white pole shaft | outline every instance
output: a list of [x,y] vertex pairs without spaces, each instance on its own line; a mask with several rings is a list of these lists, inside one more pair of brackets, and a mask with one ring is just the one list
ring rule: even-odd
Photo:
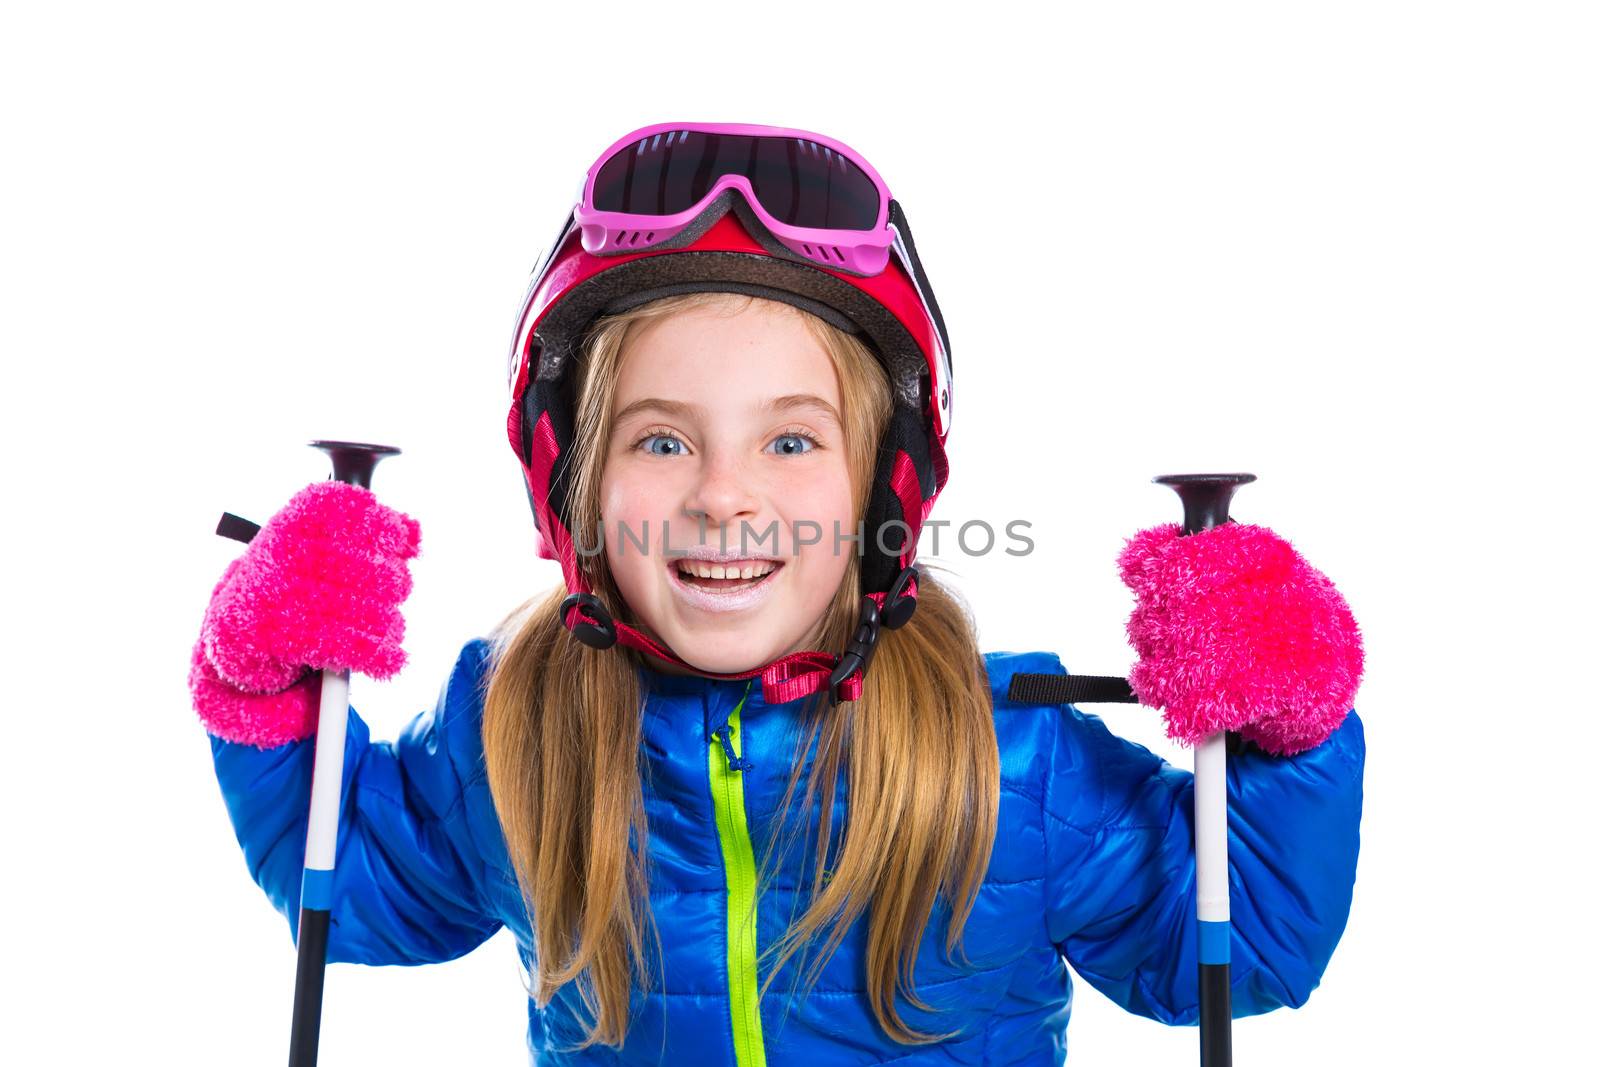
[[1205,922],[1224,922],[1230,919],[1227,849],[1227,808],[1225,735],[1220,730],[1204,740],[1195,750],[1194,784],[1197,897],[1198,920]]
[[321,672],[322,682],[315,749],[305,864],[306,869],[331,871],[335,865],[337,834],[348,709],[349,671],[325,671]]

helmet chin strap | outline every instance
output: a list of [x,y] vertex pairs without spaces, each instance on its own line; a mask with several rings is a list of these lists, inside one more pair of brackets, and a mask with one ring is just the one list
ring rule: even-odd
[[881,629],[898,627],[908,621],[916,607],[916,567],[904,567],[889,591],[863,595],[857,626],[843,654],[837,657],[817,650],[791,653],[766,665],[742,672],[722,673],[704,671],[686,662],[669,648],[628,624],[615,620],[592,591],[571,593],[561,604],[558,616],[574,638],[595,649],[607,649],[619,644],[686,668],[699,676],[722,680],[761,678],[763,699],[768,704],[786,703],[826,689],[832,704],[859,699]]

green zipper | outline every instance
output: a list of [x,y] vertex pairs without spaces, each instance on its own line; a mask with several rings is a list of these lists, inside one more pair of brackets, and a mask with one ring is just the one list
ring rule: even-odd
[[[727,968],[730,1011],[736,1061],[739,1067],[765,1067],[766,1061],[757,994],[756,868],[746,815],[742,772],[731,766],[720,740],[713,735],[710,745],[708,768],[718,834],[725,864],[727,888]],[[727,720],[727,737],[736,759],[741,758],[740,716],[749,687]]]

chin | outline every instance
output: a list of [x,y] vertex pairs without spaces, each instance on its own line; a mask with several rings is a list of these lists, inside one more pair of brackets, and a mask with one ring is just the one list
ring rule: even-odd
[[[773,595],[763,603],[740,610],[701,610],[696,602],[686,603],[679,581],[670,575],[664,588],[650,588],[647,595],[630,596],[630,583],[618,581],[619,591],[629,603],[647,602],[651,607],[639,614],[636,621],[648,634],[675,652],[691,669],[708,674],[735,675],[763,667],[796,650],[813,649],[818,646],[805,643],[806,631],[783,633],[773,624],[806,614],[806,610],[790,603],[784,586],[774,583]],[[789,578],[782,567],[777,576]]]
[[762,667],[781,656],[781,652],[757,653],[752,651],[752,644],[747,637],[733,635],[724,640],[697,641],[689,640],[680,644],[669,644],[691,667],[704,672],[716,674],[736,674]]

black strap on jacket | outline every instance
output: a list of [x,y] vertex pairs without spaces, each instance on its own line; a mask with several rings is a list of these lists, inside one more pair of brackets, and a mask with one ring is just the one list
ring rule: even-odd
[[[1040,704],[1117,703],[1139,703],[1126,678],[1113,676],[1097,676],[1023,672],[1012,675],[1006,699],[1019,703]],[[1271,755],[1233,731],[1227,731],[1225,737],[1227,749],[1230,755],[1249,753]]]
[[1108,703],[1138,703],[1137,697],[1133,694],[1126,677],[1098,676],[1025,672],[1012,675],[1006,699],[1021,703],[1046,704]]

